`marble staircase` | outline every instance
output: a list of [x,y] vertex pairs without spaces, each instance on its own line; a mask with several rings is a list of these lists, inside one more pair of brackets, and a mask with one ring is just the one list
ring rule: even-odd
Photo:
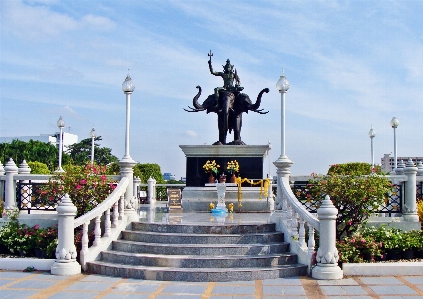
[[88,263],[88,272],[112,276],[151,280],[180,281],[244,281],[302,275],[306,275],[307,267],[297,263],[297,256],[289,252],[289,243],[283,241],[283,234],[275,231],[275,223],[257,224],[233,224],[215,225],[211,223],[191,224],[169,224],[134,222],[131,229],[123,231],[121,239],[113,242],[112,249],[102,252],[99,260]]

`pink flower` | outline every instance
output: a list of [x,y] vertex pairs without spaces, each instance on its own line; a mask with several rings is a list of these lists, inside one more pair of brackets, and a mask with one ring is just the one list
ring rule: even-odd
[[106,176],[104,175],[103,175],[99,178],[104,181],[106,180]]
[[81,182],[79,183],[82,185],[84,185],[88,182],[84,179],[83,179],[79,181]]
[[83,187],[82,186],[78,184],[76,187],[77,190],[79,190]]
[[348,225],[351,225],[352,224],[352,220],[349,220],[348,223]]
[[37,224],[36,225],[35,224],[33,228],[36,230],[37,230],[41,227]]

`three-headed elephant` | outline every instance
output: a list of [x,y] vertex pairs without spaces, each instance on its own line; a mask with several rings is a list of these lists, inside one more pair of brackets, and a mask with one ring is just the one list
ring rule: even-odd
[[[213,144],[216,145],[223,145],[227,144],[234,145],[246,145],[241,139],[242,115],[243,112],[253,111],[262,114],[267,114],[268,112],[263,112],[263,109],[259,109],[261,103],[261,99],[264,92],[268,93],[270,89],[266,88],[259,92],[259,94],[255,103],[252,103],[248,95],[237,91],[220,90],[218,100],[215,95],[209,95],[203,104],[199,104],[198,100],[201,94],[201,87],[197,85],[198,91],[197,95],[193,99],[193,104],[194,108],[187,106],[191,110],[184,109],[185,111],[190,112],[206,111],[207,113],[214,112],[218,114],[218,118],[219,140]],[[228,129],[230,134],[234,130],[234,139],[231,143],[226,143]]]

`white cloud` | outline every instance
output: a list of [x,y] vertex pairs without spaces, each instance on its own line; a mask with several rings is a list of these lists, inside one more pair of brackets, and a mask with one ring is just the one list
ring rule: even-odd
[[92,15],[93,14],[88,14],[83,17],[81,21],[82,21],[83,26],[84,24],[88,27],[93,27],[97,29],[104,30],[108,30],[113,29],[116,27],[116,23],[105,17]]
[[185,133],[187,136],[192,137],[197,137],[198,135],[197,133],[191,130],[187,130]]
[[2,24],[3,28],[2,31],[7,30],[19,37],[25,39],[37,40],[39,39],[43,40],[47,37],[58,35],[64,31],[77,29],[77,22],[67,15],[54,12],[43,6],[33,6],[27,5],[19,1],[2,1]]

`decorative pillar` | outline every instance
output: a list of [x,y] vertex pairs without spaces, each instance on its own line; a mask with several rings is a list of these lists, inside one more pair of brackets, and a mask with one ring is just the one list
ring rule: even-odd
[[343,279],[343,272],[338,265],[338,251],[336,247],[336,220],[338,211],[331,201],[329,196],[327,194],[326,196],[317,212],[320,225],[319,235],[320,234],[319,248],[316,257],[317,265],[312,270],[312,277],[316,279]]
[[155,205],[156,201],[156,181],[154,178],[150,177],[147,181],[148,187],[148,203],[151,205]]
[[394,174],[399,175],[403,175],[404,173],[404,169],[406,166],[406,165],[403,160],[400,160],[396,168],[395,169]]
[[135,176],[133,180],[133,194],[135,201],[135,209],[138,209],[139,207],[139,191],[141,181],[139,177]]
[[56,275],[73,275],[81,273],[81,265],[76,261],[77,253],[74,243],[74,219],[76,215],[77,209],[70,199],[68,194],[65,195],[59,204],[56,209],[58,216],[58,244],[56,248],[56,259],[51,268],[51,274]]
[[[32,187],[30,186],[25,185],[18,191],[20,192],[21,200],[21,207],[19,208],[25,208],[29,209],[31,207],[31,203]],[[29,166],[26,162],[26,160],[23,160],[18,169],[18,174],[30,174],[31,170]],[[27,201],[26,203],[26,207],[22,207],[22,202],[23,200]],[[30,181],[26,180],[20,180],[20,183],[27,183]]]
[[[0,200],[4,202],[4,198],[2,197],[4,193],[5,181],[0,181]],[[5,173],[4,167],[2,163],[0,161],[0,175],[4,175]]]
[[18,174],[18,168],[12,158],[10,158],[8,162],[6,164],[4,168],[6,173],[5,192],[5,210],[10,210],[16,207],[16,182],[13,175]]
[[[417,172],[417,176],[423,176],[423,165],[422,161],[419,161],[417,165],[417,170],[418,168]],[[1,174],[1,169],[0,172]]]
[[403,217],[405,221],[412,222],[419,222],[419,217],[417,213],[417,209],[416,196],[417,195],[416,188],[416,176],[418,169],[414,164],[410,157],[404,169],[404,173],[407,177],[407,181],[405,183],[405,193],[403,213]]
[[[129,221],[137,221],[138,219],[137,213],[135,209],[135,199],[133,195],[133,183],[129,183],[125,193],[124,196],[124,214],[128,215],[129,216],[131,220]],[[124,157],[122,160],[117,163],[120,167],[120,171],[121,177],[127,177],[129,181],[129,182],[133,182],[133,168],[136,164],[136,162],[131,159],[126,161]]]

